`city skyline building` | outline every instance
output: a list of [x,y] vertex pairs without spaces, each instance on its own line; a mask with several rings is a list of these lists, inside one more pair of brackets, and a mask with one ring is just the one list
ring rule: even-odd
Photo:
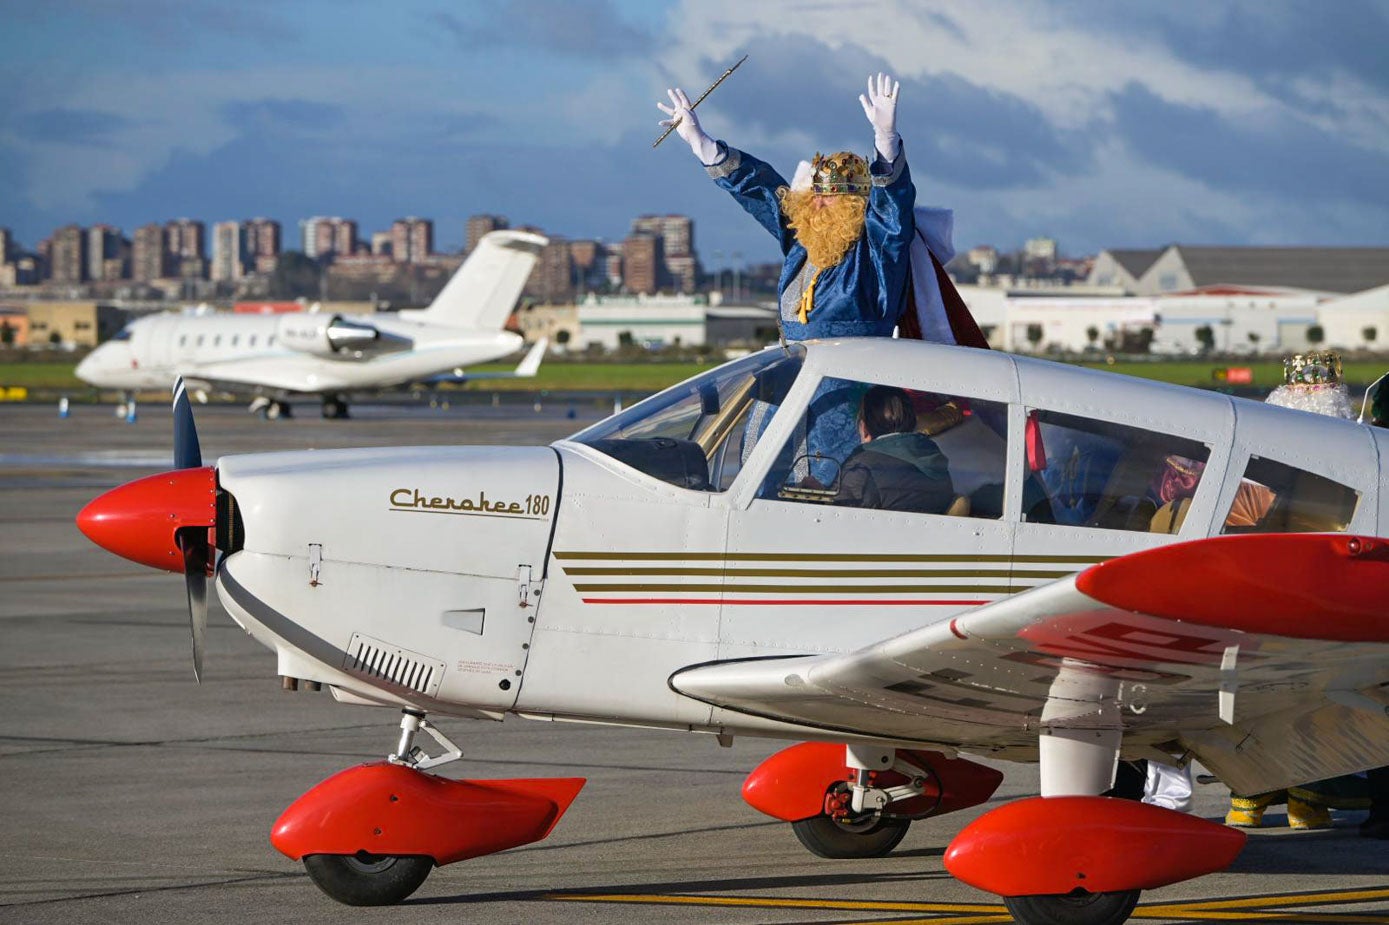
[[132,249],[132,277],[134,281],[145,282],[166,278],[169,263],[166,228],[158,223],[151,223],[136,229]]
[[245,227],[239,221],[225,221],[214,224],[213,237],[213,251],[210,277],[215,282],[233,282],[243,278],[247,263],[246,238]]
[[391,230],[392,258],[399,263],[424,263],[433,252],[433,220],[411,216],[393,221]]
[[661,270],[664,256],[661,237],[645,232],[634,232],[623,241],[622,278],[623,288],[632,293],[653,295],[659,291]]
[[66,284],[79,284],[89,279],[87,253],[88,239],[82,228],[76,225],[69,225],[57,230],[51,239],[50,261],[52,278],[55,283]]

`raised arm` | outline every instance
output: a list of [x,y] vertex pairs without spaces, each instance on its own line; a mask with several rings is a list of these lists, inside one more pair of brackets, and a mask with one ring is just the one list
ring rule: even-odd
[[895,161],[900,151],[900,137],[896,130],[896,113],[899,84],[887,75],[879,74],[875,78],[870,75],[866,94],[860,95],[859,100],[870,123],[874,128],[876,151],[881,158],[888,162]]

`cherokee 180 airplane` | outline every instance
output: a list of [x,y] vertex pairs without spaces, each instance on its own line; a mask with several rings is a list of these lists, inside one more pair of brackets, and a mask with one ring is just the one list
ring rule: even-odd
[[[1196,758],[1238,793],[1256,793],[1389,764],[1389,539],[1389,493],[1381,495],[1389,432],[1231,397],[983,350],[875,338],[771,347],[698,376],[548,447],[363,449],[228,456],[202,467],[187,397],[175,394],[175,470],[133,482],[95,499],[77,518],[82,531],[112,552],[187,576],[196,668],[201,667],[208,575],[233,619],[274,653],[285,684],[327,685],[338,700],[402,709],[400,738],[388,759],[344,771],[305,793],[274,825],[271,840],[333,898],[352,904],[391,904],[417,888],[432,867],[545,838],[584,780],[450,780],[425,771],[459,754],[426,714],[500,720],[507,715],[802,740],[753,769],[742,794],[757,809],[788,822],[808,850],[826,857],[878,857],[893,849],[911,822],[984,802],[1003,776],[963,755],[1040,763],[1040,794],[989,810],[951,841],[944,864],[961,881],[1002,896],[1017,922],[1104,925],[1126,921],[1141,892],[1225,868],[1246,836],[1212,821],[1104,794],[1122,756],[1180,763]],[[929,451],[944,500],[886,508],[893,492],[845,492],[868,450],[830,459],[832,421],[851,427],[870,385],[910,403],[908,443]],[[809,479],[807,465],[838,465],[840,476]],[[421,729],[441,742],[443,755],[414,744]]]
[[[286,392],[321,395],[323,417],[347,417],[346,392],[387,388],[420,381],[515,352],[522,345],[521,337],[503,328],[547,239],[537,234],[506,230],[486,234],[427,309],[357,318],[314,312],[275,315],[195,314],[168,313],[136,320],[84,359],[75,370],[78,377],[100,388],[122,390],[130,402],[136,389],[165,388],[178,375],[197,391],[212,387],[259,393],[252,407],[272,418],[287,414]],[[525,360],[514,375],[534,375],[538,353]]]

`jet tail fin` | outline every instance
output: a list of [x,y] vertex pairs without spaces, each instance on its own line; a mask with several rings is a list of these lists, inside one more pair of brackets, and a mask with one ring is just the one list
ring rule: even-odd
[[500,330],[509,317],[542,249],[549,241],[543,236],[527,232],[504,230],[492,232],[482,237],[472,252],[431,304],[424,311],[410,313],[412,321],[458,328],[485,330]]

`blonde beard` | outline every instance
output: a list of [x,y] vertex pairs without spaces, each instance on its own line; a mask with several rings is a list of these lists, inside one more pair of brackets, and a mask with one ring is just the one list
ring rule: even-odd
[[867,198],[856,195],[836,195],[828,197],[825,204],[818,206],[813,203],[816,195],[813,191],[782,188],[778,192],[782,211],[797,239],[807,250],[810,261],[818,268],[826,268],[837,264],[857,241],[863,232]]

